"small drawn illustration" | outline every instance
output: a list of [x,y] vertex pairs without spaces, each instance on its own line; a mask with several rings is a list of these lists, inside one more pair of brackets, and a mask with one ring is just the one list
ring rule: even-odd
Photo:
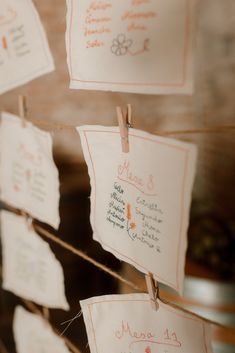
[[126,36],[123,34],[119,34],[112,42],[111,50],[113,54],[117,55],[118,56],[126,55],[128,52],[129,47],[133,44],[133,41],[129,39],[126,39]]
[[136,56],[141,54],[147,51],[149,51],[149,39],[145,39],[143,43],[143,47],[140,50],[136,51],[131,50],[131,46],[132,47],[134,43],[132,39],[127,39],[125,35],[126,34],[118,34],[118,36],[114,39],[113,39],[111,47],[111,51],[114,55],[119,56],[123,56],[128,54],[132,56]]
[[0,7],[0,26],[3,25],[9,24],[14,21],[17,16],[17,11],[13,9],[11,5],[6,2],[8,1],[4,0],[1,0]]
[[131,204],[129,203],[127,203],[127,232],[131,239],[134,240],[135,237],[132,231],[136,229],[136,224],[132,221],[131,208]]

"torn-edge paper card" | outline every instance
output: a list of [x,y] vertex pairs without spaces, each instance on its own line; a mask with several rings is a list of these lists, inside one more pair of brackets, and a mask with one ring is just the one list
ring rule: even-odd
[[31,0],[1,0],[0,5],[0,85],[0,93],[3,93],[28,82],[35,78],[54,70],[54,65],[52,56],[48,44],[45,32],[41,23],[38,13]]
[[59,261],[57,260],[48,243],[42,239],[33,230],[29,228],[25,218],[13,214],[6,211],[0,211],[2,248],[3,256],[3,289],[10,291],[16,295],[35,302],[35,303],[49,308],[69,310],[69,306],[66,299],[65,293],[63,269]]
[[39,316],[31,313],[26,310],[21,306],[17,306],[15,310],[13,322],[13,330],[17,353],[70,353],[63,339],[54,333],[48,323]]
[[185,253],[187,244],[186,235],[188,226],[191,195],[195,171],[196,159],[196,149],[194,145],[171,139],[159,137],[136,129],[129,129],[129,139],[130,153],[123,153],[121,147],[121,138],[118,127],[84,126],[78,128],[90,177],[91,187],[91,213],[90,217],[94,239],[100,242],[104,249],[110,251],[118,258],[131,264],[144,273],[153,273],[155,279],[168,285],[180,292],[183,284],[184,274]]
[[0,169],[0,199],[15,207],[22,209],[28,213],[33,217],[52,226],[57,229],[60,223],[59,210],[59,177],[57,169],[53,159],[52,146],[52,139],[50,133],[41,130],[34,126],[29,121],[24,128],[22,125],[22,120],[16,116],[8,113],[2,113],[2,116],[0,128],[1,132]]
[[77,89],[86,89],[120,91],[147,94],[191,94],[193,90],[193,65],[196,9],[195,4],[197,0],[127,0],[123,1],[109,0],[102,1],[82,0],[67,0],[67,26],[66,37],[67,59],[70,75],[70,88]]
[[121,353],[152,353],[156,352],[161,353],[212,353],[211,344],[211,337],[210,326],[201,320],[172,308],[160,302],[160,306],[157,312],[152,309],[150,304],[148,295],[144,294],[131,294],[127,295],[110,295],[92,298],[80,302],[86,327],[90,349],[91,353]]

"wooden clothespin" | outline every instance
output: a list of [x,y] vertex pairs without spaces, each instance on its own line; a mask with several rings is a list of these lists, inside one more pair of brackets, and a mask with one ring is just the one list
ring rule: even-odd
[[22,127],[26,127],[27,108],[26,99],[27,98],[23,95],[19,95],[18,98],[18,105],[19,115],[22,121]]
[[131,105],[129,104],[127,104],[127,111],[126,116],[124,116],[121,107],[119,107],[116,108],[118,121],[120,131],[122,147],[122,152],[127,153],[129,152],[129,147],[128,128],[130,128],[132,125],[132,112]]
[[159,309],[159,305],[157,300],[159,296],[159,287],[158,283],[154,278],[152,273],[150,273],[145,275],[146,283],[148,291],[150,298],[152,308],[157,311]]

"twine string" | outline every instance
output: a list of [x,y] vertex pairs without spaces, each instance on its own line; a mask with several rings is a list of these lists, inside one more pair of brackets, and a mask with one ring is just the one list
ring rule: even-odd
[[105,265],[104,265],[93,258],[87,255],[87,254],[62,240],[50,232],[46,230],[42,227],[38,225],[34,225],[34,229],[41,235],[51,240],[65,249],[85,260],[101,270],[109,274],[120,281],[138,291],[141,289],[135,284],[131,281],[128,280],[122,276]]
[[[146,292],[146,290],[137,285],[109,268],[90,257],[82,251],[63,241],[51,233],[39,226],[35,225],[35,229],[40,234],[51,240],[64,248],[70,251],[74,254],[82,258],[115,278],[124,283],[133,289],[137,290],[139,292]],[[158,299],[163,303],[170,306],[175,309],[182,311],[185,313],[193,316],[215,326],[217,326],[223,329],[230,330],[235,334],[235,328],[226,326],[215,321],[203,317],[191,311],[186,309],[181,306],[171,302],[164,299],[158,293]]]
[[63,336],[66,331],[67,331],[70,326],[74,321],[82,316],[82,311],[80,310],[73,318],[65,321],[60,324],[63,325],[67,324],[65,328],[61,333],[60,336]]
[[186,309],[181,306],[164,299],[159,295],[158,298],[162,303],[180,311],[193,316],[209,324],[219,327],[224,330],[230,330],[235,336],[235,328],[233,327],[229,327],[220,323],[217,322],[210,319],[208,319],[197,314],[196,313]]
[[[122,276],[105,265],[104,265],[88,255],[81,250],[76,248],[70,244],[62,240],[52,233],[42,227],[42,226],[32,223],[32,226],[37,233],[42,236],[50,240],[59,245],[63,248],[69,251],[75,255],[94,265],[94,266],[107,273],[114,278],[134,289],[139,292],[146,292],[146,289],[139,286]],[[220,329],[228,330],[235,335],[235,328],[224,325],[213,320],[208,319],[201,316],[192,311],[188,310],[177,304],[171,302],[162,298],[158,292],[158,299],[164,304],[181,311],[185,313],[195,317],[207,323],[222,328]],[[43,314],[33,303],[26,300],[22,299],[25,304],[29,309],[31,311],[39,315],[49,322],[47,318],[45,318]],[[61,336],[76,319],[81,316],[80,311],[75,317],[67,321],[68,325],[62,333],[62,334],[56,329],[52,327],[54,332],[58,335]],[[72,351],[74,353],[81,353],[66,337],[62,337],[67,345]],[[15,213],[20,213],[16,209],[9,205],[5,205],[5,208]]]
[[[180,130],[157,130],[152,133],[154,134],[164,136],[178,135],[199,134],[205,134],[226,133],[235,133],[235,125],[220,125],[222,126],[205,127]],[[29,121],[35,125],[39,127],[48,129],[51,131],[62,131],[66,130],[68,131],[72,131],[76,130],[77,125],[75,126],[73,125],[56,122],[51,122],[40,120],[27,120]]]

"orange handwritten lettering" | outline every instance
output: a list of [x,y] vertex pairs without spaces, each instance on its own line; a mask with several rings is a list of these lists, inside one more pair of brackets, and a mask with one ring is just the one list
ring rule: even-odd
[[92,11],[97,11],[102,10],[102,11],[112,8],[112,4],[110,2],[100,1],[95,1],[93,2],[92,2],[87,10],[87,14],[88,13]]
[[123,21],[127,20],[136,19],[134,20],[141,19],[148,19],[155,18],[157,15],[157,13],[153,11],[146,12],[142,12],[126,11],[121,18]]
[[130,169],[130,163],[127,161],[126,161],[121,165],[119,165],[118,170],[118,176],[123,178],[123,179],[132,183],[132,184],[142,188],[143,186],[143,180],[137,176],[133,174],[131,170]]
[[[160,337],[163,335],[158,336],[146,330],[147,331],[134,331],[133,329],[128,322],[126,322],[122,321],[121,328],[115,331],[115,337],[119,340],[120,340],[127,337],[132,341],[128,344],[130,349],[134,344],[138,344],[140,342],[147,342],[152,345],[153,344],[161,345],[166,346],[180,348],[182,345],[181,341],[179,341],[175,332],[172,333],[171,334],[167,328],[167,335],[169,336],[165,337],[166,332],[164,333],[164,337]],[[144,351],[147,353],[151,352],[151,348]]]
[[131,23],[127,28],[128,32],[135,31],[147,31],[147,26],[144,25],[140,25],[135,23]]
[[104,46],[104,42],[97,40],[93,40],[95,41],[87,41],[87,45],[86,48],[96,48]]
[[109,17],[102,17],[98,18],[100,17],[97,18],[93,17],[90,15],[88,15],[85,20],[85,23],[88,24],[106,23],[111,21],[111,18]]
[[122,325],[121,330],[117,330],[115,333],[116,338],[118,339],[122,339],[124,335],[128,335],[132,338],[140,339],[144,340],[146,339],[150,340],[154,338],[155,337],[152,333],[148,332],[140,332],[132,331],[128,322],[124,323],[126,322],[122,321]]
[[134,174],[132,170],[131,171],[131,166],[129,161],[125,160],[123,163],[118,166],[118,178],[123,181],[133,186],[144,194],[147,195],[155,196],[155,186],[154,182],[153,177],[152,175],[149,175],[147,181],[145,182],[144,183],[143,179]]
[[85,29],[84,35],[87,36],[95,35],[100,34],[98,35],[111,33],[111,30],[108,28],[103,27],[99,29],[94,29],[94,30],[86,28]]

